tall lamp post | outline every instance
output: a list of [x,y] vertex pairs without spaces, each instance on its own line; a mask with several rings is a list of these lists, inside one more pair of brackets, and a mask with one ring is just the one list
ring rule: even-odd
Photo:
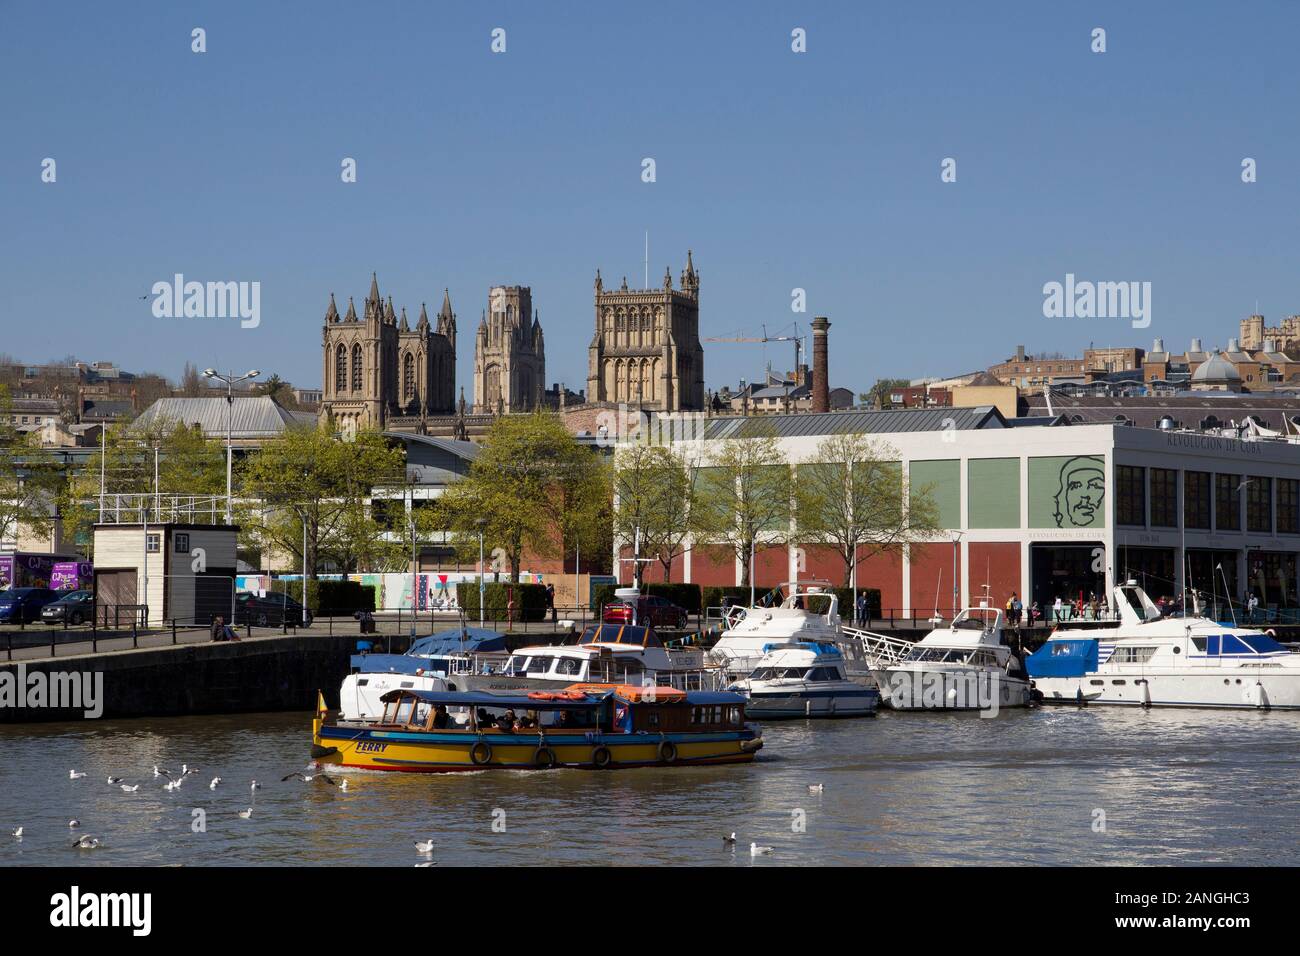
[[479,592],[480,614],[480,628],[484,627],[485,617],[485,576],[484,553],[484,528],[487,520],[481,517],[476,520],[478,531],[480,547],[479,552]]
[[238,377],[232,372],[223,375],[212,368],[204,369],[203,375],[208,378],[224,382],[227,388],[227,439],[226,443],[227,457],[226,482],[227,486],[226,521],[227,525],[233,524],[232,491],[232,419],[233,385],[255,378],[260,374],[260,370],[253,369]]
[[959,594],[960,590],[958,575],[958,550],[962,535],[961,530],[955,530],[950,532],[953,548],[953,614],[954,619],[958,611]]

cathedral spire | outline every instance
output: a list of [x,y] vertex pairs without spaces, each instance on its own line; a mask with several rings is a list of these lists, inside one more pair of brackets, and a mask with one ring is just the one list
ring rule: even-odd
[[349,300],[349,305],[348,310],[345,316],[345,321],[356,322],[358,318],[352,297],[350,295]]
[[335,323],[339,321],[339,315],[336,306],[334,295],[331,291],[329,304],[325,316],[325,323]]
[[409,332],[410,328],[406,314],[404,305],[401,310],[400,325],[400,330],[404,332]]
[[417,328],[422,331],[427,329],[430,323],[427,314],[426,304],[422,302],[421,306],[421,310],[417,324]]
[[387,300],[384,313],[384,321],[388,324],[392,325],[396,323],[396,318],[391,295],[390,295]]
[[453,314],[449,296],[449,289],[445,288],[444,291],[444,300],[439,313],[439,317],[452,318]]

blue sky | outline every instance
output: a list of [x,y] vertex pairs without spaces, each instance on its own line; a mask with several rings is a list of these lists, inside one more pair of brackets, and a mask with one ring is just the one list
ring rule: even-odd
[[[457,380],[472,397],[472,338],[491,283],[530,285],[547,335],[547,380],[585,386],[594,272],[640,285],[645,230],[650,230],[650,281],[680,272],[689,246],[702,273],[701,335],[771,334],[823,312],[832,319],[831,383],[863,390],[877,377],[952,374],[1000,361],[1016,346],[1074,354],[1089,345],[1149,345],[1156,334],[1180,349],[1192,335],[1222,345],[1256,304],[1271,322],[1300,309],[1296,247],[1299,90],[1293,60],[1300,8],[1288,3],[335,3],[0,3],[0,350],[30,362],[75,355],[178,377],[184,362],[273,371],[302,386],[321,382],[320,327],[329,293],[364,299],[371,270],[413,321],[423,300],[434,313],[447,286],[461,321]],[[190,279],[260,281],[262,318],[257,330],[219,319],[156,319],[143,295],[178,271]],[[1070,272],[1082,279],[1151,281],[1153,325],[1137,331],[1122,319],[1044,319],[1042,286]],[[712,388],[791,362],[787,345],[706,344],[706,382]],[[792,288],[807,289],[808,314],[791,314]],[[342,158],[358,160],[358,183],[340,182]],[[208,53],[191,53],[190,30],[206,28]],[[808,53],[790,52],[792,28],[807,29]],[[1241,183],[1242,158],[1257,159],[1259,182]],[[489,52],[492,28],[506,29],[507,53]],[[1090,52],[1092,28],[1107,29],[1107,53]],[[942,158],[957,159],[957,183],[940,182]],[[43,158],[56,159],[58,182],[40,182]],[[657,183],[641,182],[642,158],[656,159]]]

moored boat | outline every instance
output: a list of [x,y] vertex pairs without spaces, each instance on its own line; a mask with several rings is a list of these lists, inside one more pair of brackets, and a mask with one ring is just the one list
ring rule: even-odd
[[683,691],[668,687],[621,686],[509,694],[398,689],[383,695],[384,713],[378,721],[330,720],[321,702],[313,726],[312,758],[320,765],[421,773],[498,769],[546,769],[556,767],[607,769],[650,766],[680,766],[750,762],[763,744],[761,732],[745,722],[745,698],[728,692]]
[[747,712],[754,719],[851,717],[873,715],[881,698],[878,689],[849,679],[845,671],[844,658],[837,646],[814,642],[797,642],[772,647],[760,660],[750,675],[729,685],[727,690],[746,695],[749,702]]
[[1289,650],[1262,631],[1225,625],[1195,613],[1182,617],[1164,616],[1140,587],[1131,581],[1115,589],[1115,604],[1121,617],[1117,627],[1095,629],[1061,627],[1025,662],[1037,696],[1045,703],[1076,703],[1257,709],[1300,709],[1300,655]]

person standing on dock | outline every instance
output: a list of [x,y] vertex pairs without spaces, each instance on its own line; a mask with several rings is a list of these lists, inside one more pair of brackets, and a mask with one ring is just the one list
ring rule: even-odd
[[551,617],[553,625],[557,624],[557,613],[555,603],[555,590],[553,582],[546,585],[546,605]]

